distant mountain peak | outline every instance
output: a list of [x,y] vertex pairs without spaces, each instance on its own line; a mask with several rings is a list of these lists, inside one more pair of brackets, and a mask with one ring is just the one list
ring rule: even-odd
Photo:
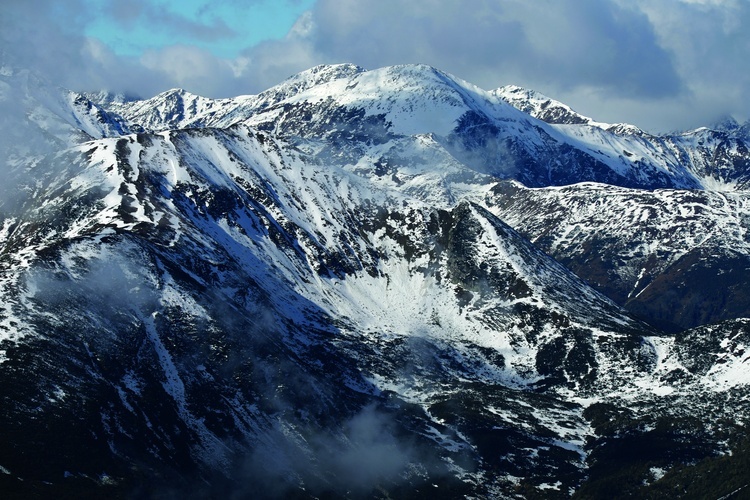
[[112,92],[105,90],[94,92],[81,92],[80,94],[88,99],[93,103],[103,106],[116,105],[120,105],[131,102],[142,100],[142,98],[134,94],[130,94],[122,92]]
[[709,129],[717,131],[730,132],[734,132],[738,130],[741,126],[733,116],[729,115],[724,115],[712,123],[708,127]]
[[336,80],[350,78],[366,71],[364,68],[350,63],[342,63],[340,64],[326,64],[315,66],[307,70],[300,72],[289,77],[279,84],[261,93],[260,95],[271,92],[277,91],[281,89],[301,91],[311,87]]

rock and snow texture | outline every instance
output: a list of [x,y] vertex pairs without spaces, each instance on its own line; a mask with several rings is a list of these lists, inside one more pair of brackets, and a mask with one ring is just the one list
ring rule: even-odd
[[748,216],[750,199],[746,192],[667,190],[646,191],[596,184],[583,184],[549,189],[528,189],[516,183],[502,183],[495,186],[485,198],[490,210],[600,291],[637,315],[668,329],[688,328],[745,316],[750,308],[749,298],[745,291],[750,271],[750,220]]
[[[144,101],[106,95],[60,92],[5,75],[2,97],[28,94],[17,117],[20,133],[44,140],[34,152],[14,148],[14,173],[20,197],[0,205],[0,424],[10,438],[0,450],[1,478],[12,492],[59,487],[137,496],[140,483],[175,494],[243,494],[250,483],[273,496],[367,495],[500,496],[558,493],[564,497],[606,480],[607,451],[656,435],[678,452],[651,455],[633,488],[669,477],[669,468],[731,450],[727,418],[748,408],[747,277],[749,208],[744,190],[750,158],[741,126],[656,137],[628,126],[600,124],[532,91],[507,86],[490,93],[428,66],[400,66],[370,71],[348,64],[310,69],[261,94],[215,100],[174,89]],[[685,445],[686,413],[717,424]],[[36,464],[50,448],[56,452],[43,471]],[[663,425],[685,425],[662,436]],[[189,477],[187,490],[169,489]]]

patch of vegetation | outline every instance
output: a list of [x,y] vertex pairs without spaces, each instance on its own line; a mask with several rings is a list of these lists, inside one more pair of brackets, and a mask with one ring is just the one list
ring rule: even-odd
[[731,454],[714,457],[708,457],[693,465],[680,465],[670,470],[659,480],[642,488],[642,498],[721,498],[729,500],[750,499],[750,436],[747,429],[743,429],[743,435],[731,449]]
[[[588,478],[575,493],[574,498],[582,499],[617,498],[750,498],[750,438],[746,429],[727,422],[716,423],[712,431],[707,428],[705,421],[692,416],[654,415],[639,418],[629,409],[605,403],[599,403],[587,408],[583,415],[592,423],[599,437],[590,443],[589,470]],[[722,439],[730,443],[731,454],[719,455]]]

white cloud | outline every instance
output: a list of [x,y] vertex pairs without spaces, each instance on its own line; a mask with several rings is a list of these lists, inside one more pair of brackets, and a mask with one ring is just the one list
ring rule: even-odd
[[163,76],[160,80],[174,82],[174,86],[189,89],[198,94],[210,94],[221,93],[223,85],[235,86],[230,84],[235,78],[235,72],[229,61],[217,58],[207,51],[199,48],[179,45],[174,45],[158,50],[149,50],[140,58],[140,62],[146,69]]
[[[392,0],[318,0],[313,9],[301,17],[285,38],[248,47],[235,60],[226,60],[191,45],[168,46],[146,53],[140,58],[119,57],[109,48],[76,34],[86,20],[85,15],[61,20],[58,5],[50,0],[8,0],[5,21],[0,20],[0,36],[4,41],[4,58],[12,54],[15,61],[46,73],[51,80],[71,88],[128,91],[147,96],[177,85],[199,94],[218,97],[259,92],[294,73],[322,63],[352,62],[370,68],[403,63],[428,63],[488,89],[512,83],[536,89],[565,102],[585,114],[604,121],[629,121],[646,128],[659,130],[699,126],[722,114],[733,113],[740,118],[750,117],[750,32],[741,28],[750,24],[750,2],[731,0],[665,0],[657,3],[645,0],[565,0],[533,2],[522,0],[426,0],[407,2]],[[201,37],[214,36],[210,28]],[[210,26],[221,27],[220,19]]]

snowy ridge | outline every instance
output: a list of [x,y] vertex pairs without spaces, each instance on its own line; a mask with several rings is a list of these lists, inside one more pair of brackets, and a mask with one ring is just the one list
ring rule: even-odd
[[[735,190],[745,185],[749,174],[746,166],[747,136],[741,127],[728,130],[701,129],[681,134],[653,136],[626,124],[604,124],[578,114],[565,105],[534,91],[508,85],[489,92],[428,66],[413,65],[397,66],[368,71],[352,65],[315,66],[258,95],[224,99],[207,99],[176,88],[144,101],[104,100],[99,103],[123,118],[133,130],[157,131],[178,128],[201,127],[226,127],[245,121],[253,126],[289,136],[329,137],[333,129],[339,134],[348,131],[348,140],[357,139],[357,132],[366,134],[369,144],[395,137],[432,133],[460,161],[477,170],[505,178],[513,178],[533,187],[594,181],[639,188],[678,188]],[[523,169],[499,169],[499,163],[516,163],[523,157]],[[472,149],[468,157],[464,148]]]
[[147,100],[131,100],[103,95],[86,95],[124,118],[134,129],[152,131],[201,127],[220,127],[225,128],[246,119],[259,110],[304,91],[311,87],[337,79],[349,77],[364,70],[352,65],[318,66],[290,78],[281,84],[258,95],[249,95],[223,99],[214,99],[192,94],[182,89],[171,89]]
[[[337,79],[316,85],[256,112],[248,123],[292,136],[327,135],[326,130],[351,130],[349,138],[357,140],[357,129],[363,131],[360,121],[369,123],[366,136],[370,142],[404,135],[433,134],[460,161],[484,173],[499,162],[515,162],[519,160],[502,153],[510,147],[525,151],[528,156],[524,166],[532,172],[497,170],[487,172],[504,177],[509,176],[535,187],[551,184],[564,184],[596,180],[632,187],[663,187],[729,189],[740,187],[748,175],[738,151],[745,147],[739,135],[729,142],[713,139],[720,132],[704,131],[695,134],[708,134],[713,142],[684,140],[689,136],[652,136],[623,125],[600,124],[587,119],[555,121],[550,125],[535,119],[540,101],[553,103],[546,108],[562,109],[571,116],[577,116],[565,106],[549,100],[533,92],[523,92],[528,98],[511,99],[510,103],[529,114],[515,112],[505,101],[510,90],[487,92],[452,76],[424,66],[397,66],[358,73],[350,78]],[[467,157],[461,150],[471,147],[471,156]],[[485,131],[492,133],[492,139],[484,135]]]
[[225,118],[231,115],[233,111],[244,106],[253,101],[254,96],[245,96],[228,99],[212,99],[192,94],[181,89],[171,89],[147,100],[116,102],[109,104],[109,109],[123,117],[134,130],[160,131],[194,127],[230,125]]
[[491,92],[516,108],[534,117],[547,123],[557,125],[587,125],[599,128],[618,135],[646,135],[643,131],[633,125],[623,123],[613,124],[598,122],[589,117],[581,115],[562,102],[555,100],[539,92],[514,85],[506,85]]
[[491,92],[518,109],[536,118],[551,124],[593,124],[593,120],[577,113],[568,106],[560,102],[550,98],[536,91],[527,89],[514,85],[506,85]]

